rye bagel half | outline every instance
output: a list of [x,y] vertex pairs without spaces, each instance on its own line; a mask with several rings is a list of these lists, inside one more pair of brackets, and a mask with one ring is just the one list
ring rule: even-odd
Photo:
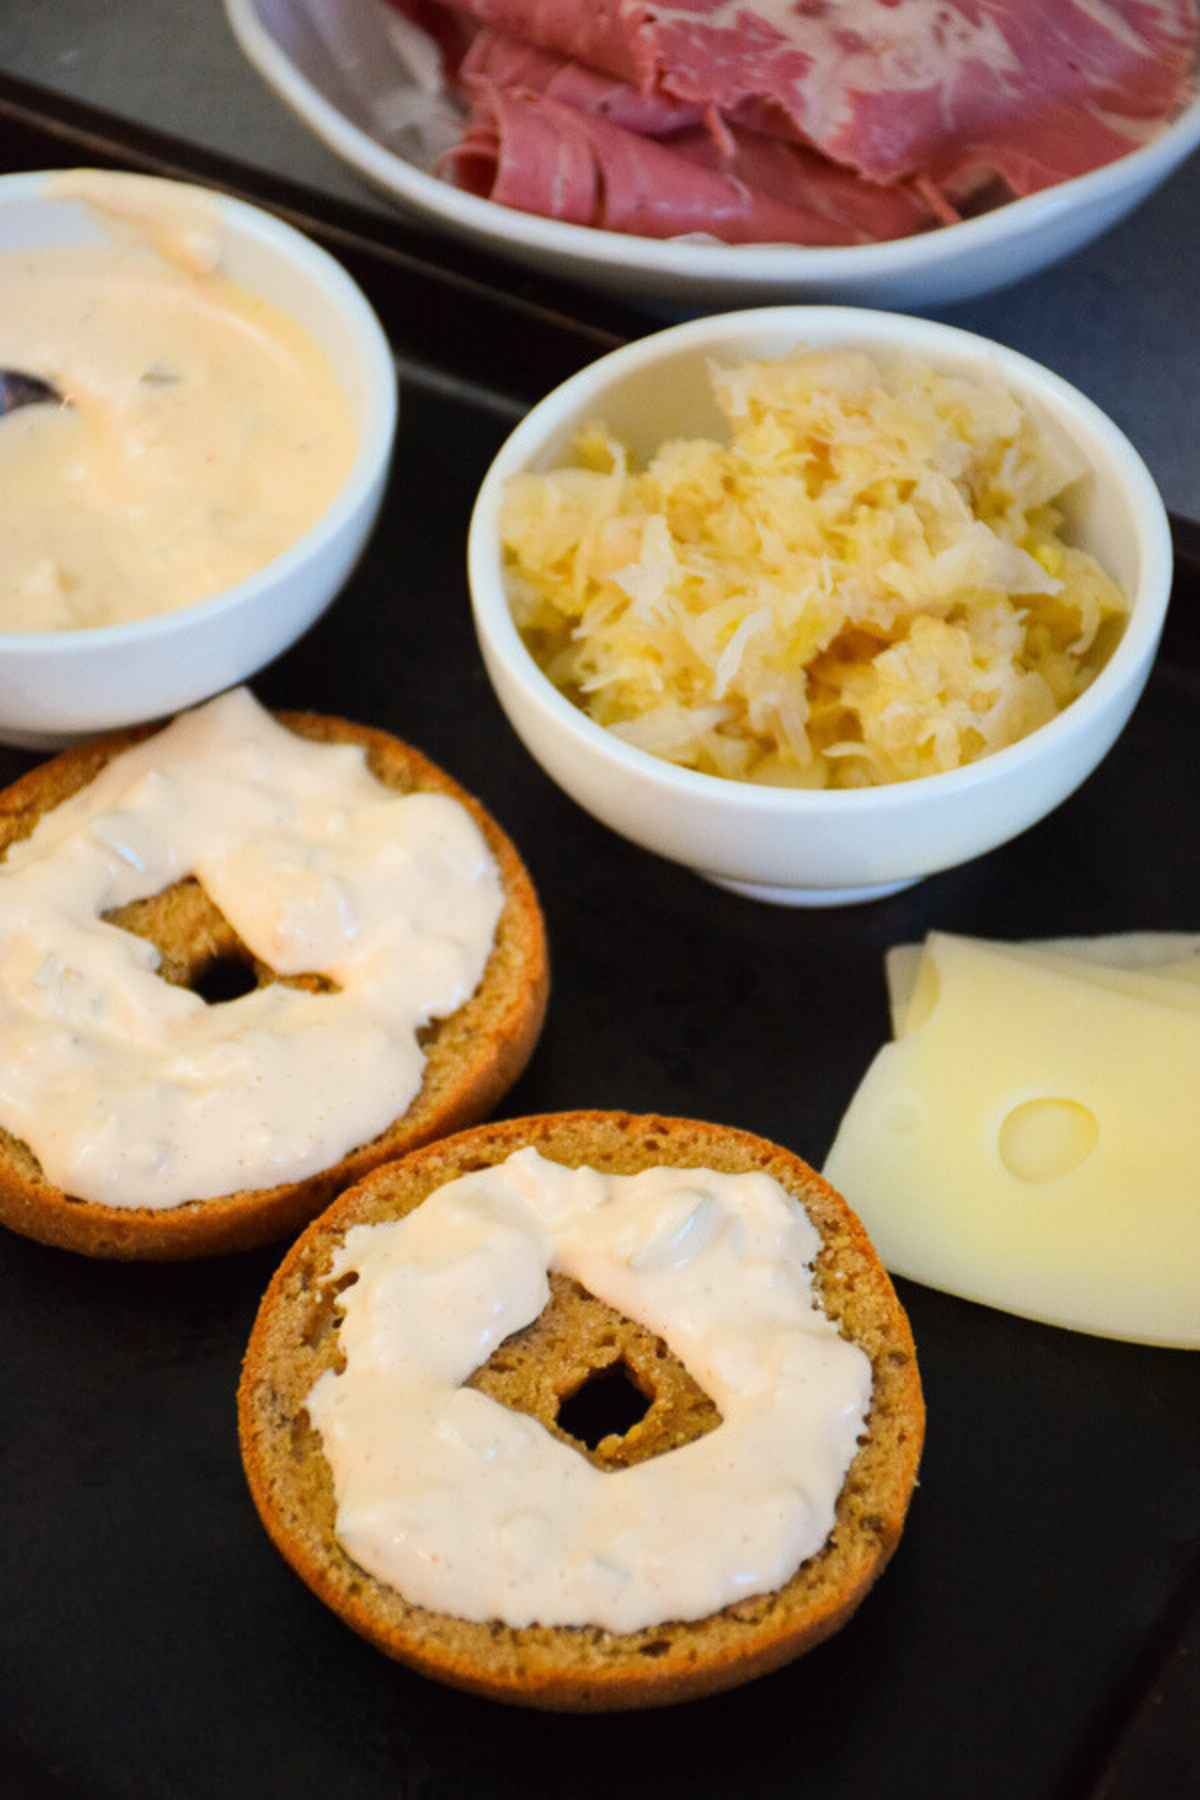
[[[239,1431],[248,1484],[263,1523],[277,1549],[320,1599],[374,1646],[426,1675],[500,1701],[556,1710],[587,1711],[666,1705],[729,1688],[784,1664],[823,1641],[849,1619],[887,1563],[898,1541],[916,1479],[925,1423],[922,1395],[909,1323],[858,1219],[822,1178],[791,1152],[743,1131],[682,1119],[577,1111],[479,1126],[380,1167],[340,1197],[293,1245],[263,1300],[247,1350],[239,1392]],[[304,1403],[323,1371],[339,1365],[337,1296],[323,1279],[348,1228],[400,1218],[442,1185],[528,1145],[558,1163],[629,1175],[654,1165],[768,1172],[806,1210],[821,1238],[814,1283],[825,1311],[871,1359],[874,1391],[866,1429],[841,1489],[832,1536],[779,1590],[739,1602],[700,1621],[664,1623],[625,1635],[597,1627],[547,1628],[471,1622],[416,1607],[353,1562],[334,1536],[335,1502],[330,1471]],[[534,1323],[507,1339],[470,1382],[500,1402],[531,1414],[601,1467],[615,1469],[687,1443],[719,1422],[715,1406],[661,1339],[555,1272],[549,1304]],[[561,1430],[558,1407],[595,1369],[621,1362],[652,1403],[646,1416],[623,1437],[609,1436],[589,1451]]]
[[[108,1206],[74,1198],[47,1181],[30,1147],[0,1127],[0,1222],[22,1235],[101,1259],[176,1261],[249,1249],[292,1233],[325,1207],[336,1194],[379,1164],[486,1117],[520,1075],[538,1039],[546,1008],[549,978],[545,929],[532,882],[511,841],[485,809],[424,755],[387,733],[333,717],[286,711],[276,718],[298,735],[319,742],[362,745],[372,774],[394,792],[432,791],[453,797],[471,813],[497,863],[506,899],[491,954],[478,988],[462,1007],[421,1033],[426,1059],[422,1086],[407,1110],[376,1138],[352,1150],[331,1167],[296,1182],[189,1202],[165,1211]],[[107,915],[112,923],[151,940],[161,952],[160,975],[170,982],[194,987],[214,965],[243,964],[256,985],[275,980],[274,972],[254,958],[198,882],[189,878]],[[152,734],[152,728],[120,732],[73,748],[35,769],[0,794],[0,858],[48,812],[90,782],[113,757]],[[293,985],[320,985],[318,977],[288,977]]]

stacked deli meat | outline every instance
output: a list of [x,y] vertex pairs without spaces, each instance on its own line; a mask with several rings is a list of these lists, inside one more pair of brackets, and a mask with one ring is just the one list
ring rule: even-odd
[[442,172],[462,187],[513,208],[575,223],[660,238],[698,232],[728,241],[844,245],[898,238],[1099,167],[1134,149],[1180,109],[1189,95],[1197,38],[1196,0],[670,0],[449,0],[393,0],[437,36],[469,113],[462,141],[445,157]]

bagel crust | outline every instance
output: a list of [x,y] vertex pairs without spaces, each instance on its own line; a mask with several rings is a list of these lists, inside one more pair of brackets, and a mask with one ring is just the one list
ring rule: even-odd
[[[0,1223],[25,1236],[96,1258],[170,1261],[248,1250],[295,1232],[346,1187],[380,1164],[486,1117],[521,1074],[537,1042],[547,1005],[549,978],[545,927],[533,884],[513,844],[483,807],[421,753],[387,733],[329,716],[281,711],[276,720],[307,740],[362,746],[372,775],[397,794],[422,791],[448,795],[465,807],[482,833],[499,870],[505,901],[481,984],[463,1006],[421,1033],[426,1060],[421,1089],[406,1111],[379,1135],[323,1171],[292,1183],[186,1203],[168,1210],[112,1207],[74,1198],[47,1181],[29,1147],[0,1127]],[[188,879],[107,915],[112,922],[153,941],[161,952],[160,975],[187,987],[212,963],[237,960],[259,985],[277,978],[251,955],[197,881]],[[74,748],[37,768],[0,794],[0,856],[34,829],[41,817],[89,783],[114,756],[155,733],[153,727],[119,732]],[[292,985],[319,985],[318,978],[298,976]]]
[[[263,1523],[279,1552],[321,1600],[375,1647],[424,1674],[502,1702],[563,1711],[596,1711],[667,1705],[726,1689],[773,1670],[822,1642],[849,1619],[886,1565],[899,1539],[916,1478],[924,1431],[923,1399],[909,1323],[858,1219],[822,1178],[792,1153],[750,1133],[689,1120],[602,1112],[572,1112],[479,1126],[379,1168],[340,1197],[293,1245],[264,1297],[247,1350],[239,1392],[239,1434],[249,1487]],[[782,1587],[694,1622],[669,1621],[627,1634],[596,1627],[511,1627],[498,1621],[475,1623],[416,1607],[355,1564],[335,1539],[332,1476],[304,1403],[323,1371],[340,1367],[336,1294],[324,1279],[347,1229],[399,1218],[460,1175],[492,1165],[528,1144],[549,1160],[626,1176],[656,1165],[766,1172],[805,1208],[822,1241],[815,1265],[815,1290],[826,1313],[872,1361],[871,1412],[840,1493],[832,1536]],[[548,1306],[534,1323],[507,1339],[469,1384],[535,1417],[602,1467],[616,1469],[687,1443],[720,1422],[715,1408],[663,1341],[555,1272]],[[588,1452],[557,1424],[558,1406],[596,1369],[622,1362],[652,1404],[644,1419],[622,1437],[609,1436]]]

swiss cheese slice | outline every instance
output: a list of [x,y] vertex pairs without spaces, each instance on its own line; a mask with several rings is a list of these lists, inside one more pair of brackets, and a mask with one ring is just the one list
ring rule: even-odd
[[[1131,932],[1091,937],[1048,939],[1016,943],[982,940],[992,948],[1059,967],[1068,958],[1067,972],[1075,972],[1081,979],[1097,979],[1104,985],[1112,972],[1129,972],[1155,980],[1200,987],[1200,935],[1177,932]],[[897,1037],[904,1035],[909,1004],[919,983],[923,944],[902,944],[889,949],[885,955],[885,973],[893,1033]],[[1155,997],[1152,989],[1145,997]]]
[[[1088,961],[1039,945],[989,943],[986,947],[999,955],[1060,973],[1074,981],[1091,984],[1156,1004],[1200,1013],[1200,983],[1190,977],[1191,962],[1158,965],[1154,969],[1124,967]],[[937,1000],[937,973],[929,952],[945,935],[932,932],[922,949],[916,975],[916,984],[902,1014],[897,1036],[917,1028]],[[976,940],[957,940],[971,947]]]
[[925,1284],[1048,1323],[1148,1343],[1200,1347],[1200,1014],[1080,979],[1043,960],[1024,960],[970,940],[937,936],[926,949],[934,981],[933,999],[920,1024],[880,1052],[850,1105],[825,1172],[861,1216],[888,1268]]

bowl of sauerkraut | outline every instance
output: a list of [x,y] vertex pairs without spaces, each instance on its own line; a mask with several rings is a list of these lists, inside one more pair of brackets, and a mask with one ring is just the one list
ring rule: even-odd
[[544,769],[587,810],[632,840],[752,897],[810,906],[874,898],[992,848],[1043,817],[1082,782],[1117,738],[1145,683],[1162,627],[1171,581],[1170,537],[1162,501],[1140,457],[1117,427],[1079,392],[1025,357],[949,326],[851,309],[784,307],[696,321],[636,342],[589,367],[538,404],[504,445],[481,489],[470,532],[469,567],[477,631],[489,675],[513,726]]

